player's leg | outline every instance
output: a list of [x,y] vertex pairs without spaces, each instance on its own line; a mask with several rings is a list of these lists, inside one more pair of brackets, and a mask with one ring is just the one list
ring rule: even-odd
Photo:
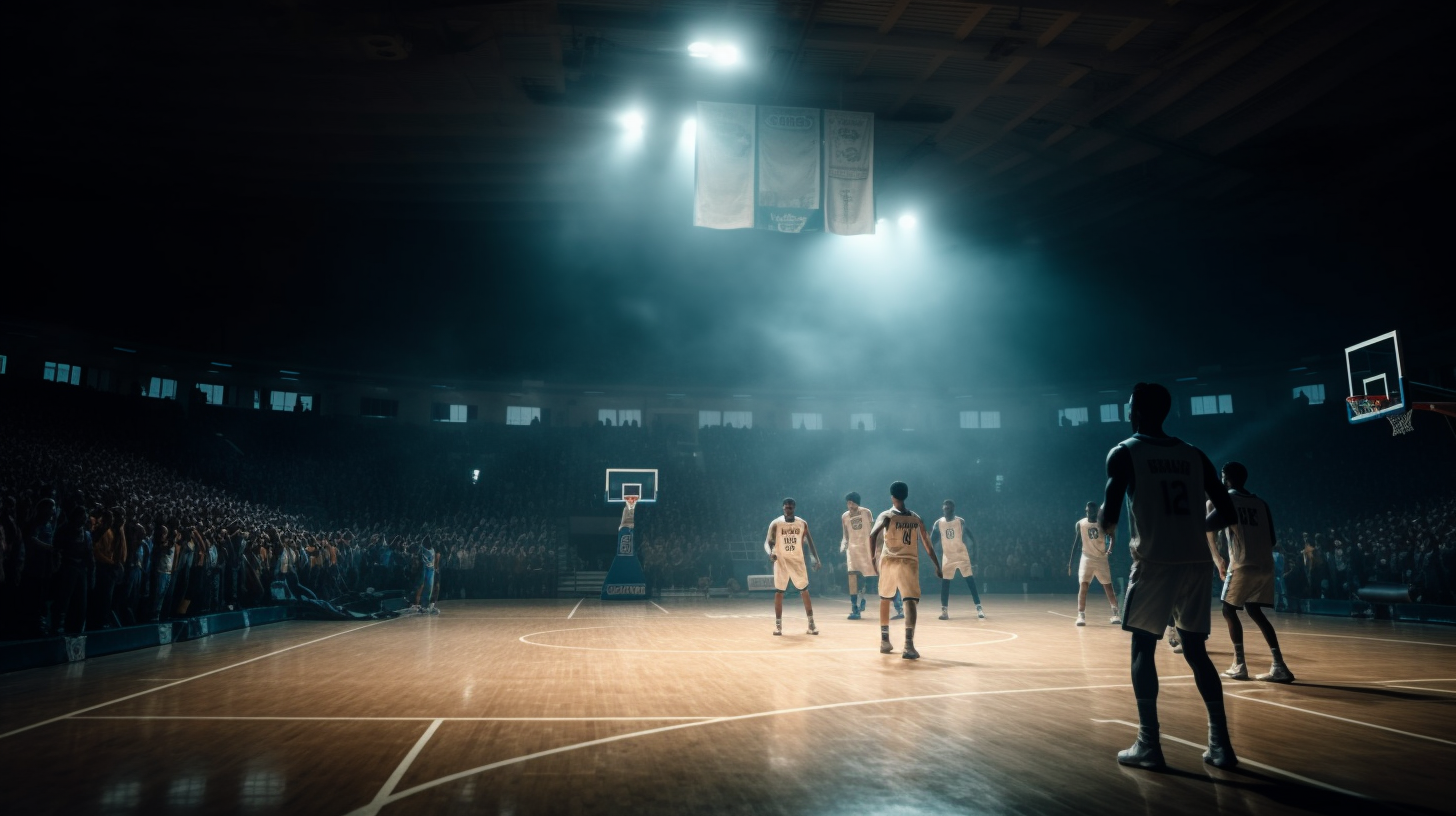
[[905,613],[905,643],[901,658],[908,659],[918,659],[919,655],[915,648],[913,640],[917,618],[918,598],[905,597],[904,601]]
[[1089,582],[1080,580],[1079,585],[1077,617],[1075,624],[1077,626],[1085,626],[1085,614],[1086,598],[1089,587]]
[[951,582],[950,578],[942,578],[940,583],[941,585],[940,593],[942,606],[942,610],[939,619],[942,620],[948,620],[948,601]]
[[978,618],[984,619],[985,617],[974,576],[972,575],[966,575],[964,576],[978,614]]
[[1239,680],[1248,680],[1248,675],[1245,658],[1243,638],[1243,628],[1238,616],[1239,609],[1225,600],[1222,604],[1222,614],[1227,625],[1231,641],[1234,648],[1234,661],[1231,667],[1223,673],[1227,678]]
[[1264,604],[1250,603],[1246,608],[1251,619],[1260,630],[1269,646],[1272,653],[1272,665],[1271,670],[1268,674],[1258,675],[1256,679],[1263,681],[1287,683],[1293,682],[1295,678],[1284,663],[1276,635],[1271,622],[1267,618],[1263,610]]
[[784,589],[776,589],[774,599],[775,625],[774,636],[782,636],[782,610]]
[[889,623],[890,617],[889,612],[891,600],[888,598],[881,597],[879,604],[879,617],[881,641],[880,644],[880,652],[888,654],[893,651],[889,636]]
[[815,625],[810,595],[807,584],[800,590],[801,597],[805,610],[807,618],[807,634],[814,635],[818,635],[819,633]]
[[[859,602],[859,594],[861,573],[852,571],[847,573],[847,577],[848,591],[851,603],[851,611],[847,619],[854,620],[860,619]],[[865,590],[868,591],[867,585]]]
[[1120,764],[1158,770],[1166,765],[1161,749],[1157,705],[1159,686],[1155,660],[1158,638],[1154,633],[1133,629],[1132,634],[1131,663],[1131,678],[1138,712],[1139,728],[1136,741],[1132,747],[1118,753],[1117,760]]
[[1222,768],[1233,767],[1237,762],[1228,731],[1224,701],[1219,675],[1206,650],[1206,634],[1179,629],[1184,649],[1183,655],[1194,675],[1195,684],[1208,712],[1208,748],[1203,755],[1205,762]]
[[1112,613],[1111,622],[1115,624],[1121,623],[1116,595],[1110,581],[1099,581],[1107,597]]

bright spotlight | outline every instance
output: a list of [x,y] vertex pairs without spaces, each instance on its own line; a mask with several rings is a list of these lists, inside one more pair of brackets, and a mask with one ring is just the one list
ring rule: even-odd
[[620,116],[618,120],[621,126],[627,131],[632,134],[641,134],[645,127],[645,116],[639,111],[633,110],[627,112]]
[[713,45],[706,42],[699,41],[691,43],[688,47],[688,51],[689,55],[695,58],[707,58],[714,55],[715,49]]
[[917,225],[917,218],[912,214],[904,214],[898,220],[899,226],[904,229],[914,229]]
[[738,48],[733,45],[719,45],[714,48],[713,52],[713,56],[716,62],[721,65],[728,66],[737,64],[740,59],[740,53]]
[[696,122],[695,118],[688,118],[683,123],[680,136],[681,140],[685,143],[694,143],[696,132]]

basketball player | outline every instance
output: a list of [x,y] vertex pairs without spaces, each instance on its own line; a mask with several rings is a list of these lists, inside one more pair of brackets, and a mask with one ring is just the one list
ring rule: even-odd
[[791,498],[785,498],[782,503],[783,515],[769,524],[765,547],[774,565],[775,590],[775,636],[782,636],[782,609],[784,592],[791,583],[799,589],[808,620],[807,635],[819,635],[814,620],[811,602],[808,592],[808,579],[805,560],[802,547],[807,547],[814,560],[813,568],[817,571],[822,567],[807,522],[803,519],[795,516],[796,501]]
[[[1268,503],[1245,489],[1248,474],[1245,466],[1235,461],[1223,465],[1221,476],[1237,511],[1237,521],[1220,534],[1207,533],[1208,543],[1224,583],[1222,594],[1222,610],[1235,650],[1234,665],[1223,674],[1234,680],[1248,680],[1243,643],[1243,628],[1238,616],[1239,609],[1244,609],[1262,633],[1272,652],[1271,672],[1255,677],[1260,681],[1290,683],[1295,679],[1283,661],[1275,632],[1263,609],[1274,604],[1276,575],[1274,555],[1277,544]],[[1218,538],[1226,540],[1228,551],[1227,571],[1219,551]]]
[[[1208,746],[1203,761],[1224,769],[1237,763],[1228,731],[1219,675],[1205,649],[1210,626],[1210,561],[1204,532],[1220,530],[1236,518],[1233,503],[1218,482],[1218,474],[1201,450],[1165,433],[1162,426],[1173,401],[1166,387],[1140,382],[1132,392],[1129,420],[1135,435],[1112,448],[1107,458],[1108,480],[1098,522],[1104,539],[1113,539],[1125,497],[1130,500],[1132,567],[1123,610],[1123,628],[1132,633],[1131,677],[1140,723],[1136,743],[1117,755],[1120,764],[1152,769],[1164,767],[1157,713],[1158,680],[1154,654],[1170,612],[1183,646],[1183,656],[1194,674],[1195,684],[1208,712]],[[1206,496],[1216,509],[1205,517],[1199,497]]]
[[957,571],[964,577],[975,604],[978,618],[985,619],[972,569],[972,563],[965,541],[968,537],[974,545],[974,537],[966,527],[963,519],[955,515],[954,501],[947,499],[943,504],[943,517],[936,520],[931,531],[932,544],[939,539],[941,550],[940,562],[942,571],[940,592],[942,604],[939,620],[948,620],[948,600],[951,583]]
[[870,556],[869,531],[874,522],[874,516],[870,510],[859,505],[861,498],[857,492],[850,492],[845,497],[847,509],[842,516],[842,535],[840,551],[846,555],[848,592],[851,600],[851,612],[847,619],[859,620],[865,603],[859,598],[860,583],[864,582],[864,591],[866,595],[870,592],[870,580],[879,576],[874,561]]
[[1072,563],[1081,554],[1077,575],[1080,583],[1076,626],[1085,626],[1085,613],[1086,599],[1091,581],[1095,578],[1103,588],[1112,610],[1111,623],[1120,624],[1116,597],[1111,583],[1109,557],[1113,541],[1110,537],[1103,539],[1096,520],[1098,505],[1090,501],[1086,505],[1086,518],[1075,523],[1075,539],[1067,574],[1072,575]]
[[919,585],[917,539],[935,565],[936,576],[941,578],[941,566],[935,552],[931,547],[925,525],[918,515],[906,509],[904,503],[909,494],[906,483],[896,481],[889,487],[893,507],[879,516],[870,534],[871,557],[876,556],[880,535],[884,533],[884,551],[879,560],[880,579],[879,583],[881,636],[880,651],[886,654],[894,652],[889,637],[889,610],[893,596],[897,593],[902,594],[906,613],[904,659],[919,659],[913,641],[920,590]]

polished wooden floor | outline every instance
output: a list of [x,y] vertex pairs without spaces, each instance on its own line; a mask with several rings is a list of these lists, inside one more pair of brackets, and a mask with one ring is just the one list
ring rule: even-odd
[[[786,601],[785,637],[773,638],[770,600],[601,604],[597,600],[452,602],[436,617],[409,617],[370,624],[291,622],[0,678],[0,813],[574,814],[579,813],[878,814],[1451,813],[1456,803],[1456,631],[1445,627],[1275,615],[1295,686],[1225,681],[1230,723],[1242,767],[1224,772],[1201,764],[1205,717],[1182,658],[1160,650],[1162,730],[1170,771],[1154,773],[1118,767],[1113,754],[1133,741],[1135,711],[1128,679],[1128,635],[1106,621],[1105,606],[1089,600],[1089,626],[1076,629],[1069,597],[987,597],[984,622],[957,596],[950,622],[923,616],[917,635],[920,662],[878,654],[876,621],[846,621],[847,601],[818,599],[819,637],[804,635],[801,607]],[[1221,670],[1231,659],[1227,636],[1218,617],[1210,648]],[[1251,670],[1267,670],[1267,652],[1250,626]]]

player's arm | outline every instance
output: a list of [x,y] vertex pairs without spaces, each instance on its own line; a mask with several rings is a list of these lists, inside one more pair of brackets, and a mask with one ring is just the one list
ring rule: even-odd
[[1226,528],[1237,521],[1237,512],[1226,489],[1222,484],[1218,472],[1204,453],[1200,452],[1203,470],[1203,477],[1205,492],[1214,509],[1206,516],[1206,530],[1212,532]]
[[[1211,554],[1221,579],[1226,579],[1226,563],[1220,552],[1220,548],[1217,532],[1207,531],[1206,536]],[[1213,505],[1210,500],[1206,505],[1206,512],[1210,513],[1213,512]]]
[[820,569],[822,565],[812,538],[812,534],[806,521],[804,528],[804,543],[808,551],[812,556],[814,560],[813,568],[816,570]]
[[1074,575],[1073,571],[1078,559],[1078,554],[1081,548],[1081,536],[1080,523],[1074,526],[1074,544],[1070,555],[1068,567],[1068,576]]
[[1098,514],[1098,523],[1103,536],[1110,540],[1115,533],[1128,489],[1132,487],[1134,477],[1130,451],[1122,445],[1117,445],[1109,452],[1106,464],[1108,479],[1105,487],[1104,500]]
[[839,551],[843,553],[847,552],[847,548],[849,535],[849,528],[848,513],[841,514],[841,539]]
[[777,527],[776,523],[771,522],[766,537],[764,548],[772,561],[776,562],[777,557],[775,552],[776,536],[776,531]]

